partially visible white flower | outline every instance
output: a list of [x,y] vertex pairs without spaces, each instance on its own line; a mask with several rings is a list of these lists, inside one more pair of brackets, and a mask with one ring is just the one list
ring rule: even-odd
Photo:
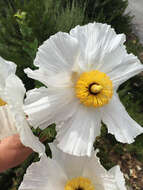
[[143,66],[140,62],[137,57],[132,54],[128,54],[124,45],[125,39],[125,34],[116,34],[114,30],[108,24],[92,23],[84,26],[78,26],[71,30],[69,34],[60,32],[54,35],[40,46],[34,62],[34,65],[40,68],[34,71],[27,69],[25,71],[29,77],[40,81],[49,88],[34,89],[34,90],[28,92],[25,109],[26,112],[29,117],[29,121],[33,126],[43,128],[47,127],[51,122],[56,122],[58,132],[57,137],[58,147],[65,152],[79,156],[89,155],[90,157],[94,141],[96,136],[100,135],[101,121],[107,124],[108,132],[114,135],[118,141],[125,143],[133,143],[135,137],[143,132],[143,128],[132,119],[130,117],[124,107],[121,103],[116,92],[120,84],[142,71],[143,71]]
[[141,0],[128,0],[128,6],[126,10],[125,9],[125,13],[129,13],[131,17],[132,16],[133,17],[131,21],[132,25],[133,32],[139,37],[140,41],[142,44],[143,46],[143,18],[142,20],[143,16],[143,1]]
[[35,151],[40,153],[40,154],[44,153],[45,149],[43,144],[40,142],[36,136],[34,136],[26,119],[26,116],[24,112],[23,107],[24,96],[26,92],[26,91],[22,82],[15,74],[16,69],[16,65],[14,63],[10,62],[7,61],[0,57],[0,140],[1,140],[6,137],[10,136],[14,134],[19,134],[21,142],[26,146],[27,146],[31,148]]
[[103,168],[95,154],[93,154],[91,158],[87,157],[78,157],[66,154],[52,146],[52,151],[53,159],[48,158],[44,156],[41,158],[40,162],[35,163],[30,166],[27,170],[26,175],[25,173],[24,179],[19,188],[19,190],[126,190],[124,177],[120,170],[119,166],[114,167],[108,171]]

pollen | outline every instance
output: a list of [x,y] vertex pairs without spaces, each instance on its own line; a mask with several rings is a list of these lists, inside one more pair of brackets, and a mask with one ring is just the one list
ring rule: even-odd
[[113,94],[113,87],[112,82],[109,77],[104,73],[97,70],[93,70],[88,72],[83,72],[79,77],[76,83],[75,87],[76,97],[80,99],[80,102],[86,106],[101,107],[108,103],[110,100]]
[[0,106],[2,106],[6,105],[6,101],[5,103],[0,97]]
[[82,177],[76,177],[78,178],[74,178],[68,181],[65,186],[64,190],[93,190],[95,189],[94,186],[90,180],[90,179]]

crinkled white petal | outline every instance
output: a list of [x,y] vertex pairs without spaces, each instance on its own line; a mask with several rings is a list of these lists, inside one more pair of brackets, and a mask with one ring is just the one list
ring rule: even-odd
[[93,148],[93,144],[96,136],[99,136],[100,132],[101,118],[99,110],[97,110],[93,108],[88,108],[82,105],[79,105],[74,114],[71,118],[63,123],[62,128],[60,128],[57,135],[57,139],[58,143],[57,146],[62,150],[67,153],[78,156],[83,156],[87,155],[90,156]]
[[0,97],[2,97],[4,86],[5,88],[5,82],[8,76],[15,73],[16,71],[16,65],[12,62],[4,60],[1,56],[0,59]]
[[11,136],[18,133],[16,126],[15,128],[15,123],[9,108],[8,105],[4,105],[6,106],[0,106],[0,140],[9,136]]
[[27,170],[26,175],[25,173],[24,179],[19,188],[19,190],[64,190],[64,187],[68,179],[63,170],[56,160],[50,159],[51,158],[46,158],[46,156],[43,156],[39,162],[35,163],[32,164]]
[[22,82],[16,75],[12,74],[7,78],[4,91],[5,93],[5,100],[8,105],[12,105],[11,104],[15,107],[21,107],[22,109],[23,104],[24,94],[25,96],[26,90]]
[[40,68],[41,69],[37,70],[32,71],[32,70],[28,68],[29,69],[25,69],[25,72],[28,76],[29,77],[40,81],[45,85],[49,87],[55,87],[60,88],[69,87],[73,87],[74,85],[73,81],[72,80],[72,72],[63,72],[61,71],[60,73],[56,74],[52,74],[50,75],[48,74],[46,69],[44,70]]
[[[48,88],[47,91],[47,97],[43,92],[43,97],[40,97],[40,99],[37,95],[37,102],[36,100],[30,104],[25,105],[24,109],[26,114],[28,115],[28,120],[33,127],[37,127],[44,128],[46,127],[53,122],[57,122],[66,120],[67,119],[72,116],[73,112],[75,112],[76,106],[77,108],[78,103],[74,96],[74,90],[69,88]],[[40,89],[35,90],[37,91],[33,91],[33,94],[38,92],[39,91],[40,93]]]
[[[9,68],[10,72],[9,70],[10,75],[8,76],[7,77],[4,82],[5,82],[3,92],[3,98],[6,102],[7,103],[5,106],[1,106],[0,108],[1,112],[0,115],[1,113],[1,130],[0,134],[1,138],[7,137],[12,135],[18,133],[18,130],[16,126],[15,120],[12,114],[13,114],[16,109],[18,109],[18,113],[19,111],[18,107],[19,109],[20,107],[20,112],[23,104],[23,100],[25,91],[25,89],[22,83],[18,77],[12,73],[12,70],[14,70],[14,66],[12,63],[11,69]],[[6,63],[4,63],[5,65],[5,70],[6,68]],[[13,109],[10,108],[14,107],[13,108]],[[10,64],[11,66],[11,63]]]
[[120,64],[119,65],[115,65],[112,70],[107,74],[111,77],[110,78],[112,81],[115,88],[118,88],[120,84],[121,84],[130,78],[134,76],[142,71],[143,71],[143,66],[140,62],[138,58],[132,54],[126,54],[126,56],[122,59]]
[[48,71],[46,72],[50,71],[50,75],[52,71],[54,73],[52,74],[58,73],[62,71],[69,71],[72,67],[76,60],[78,55],[78,50],[79,48],[77,40],[66,33],[58,32],[58,33],[52,36],[47,40],[39,47],[38,52],[34,61],[34,64],[39,67],[45,68]]
[[[82,26],[77,26],[73,29],[70,31],[70,35],[76,38],[77,39],[80,46],[80,59],[79,64],[80,66],[84,71],[93,69],[100,70],[106,73],[113,64],[116,65],[120,60],[121,55],[122,57],[122,52],[125,48],[120,46],[124,43],[125,39],[125,35],[121,34],[117,35],[115,31],[111,27],[110,25],[98,23],[89,23],[89,24]],[[118,61],[117,57],[117,54],[119,59]]]
[[61,72],[52,76],[49,76],[47,80],[46,79],[48,86],[47,84],[48,88],[50,87],[61,88],[74,88],[75,83],[74,82],[74,78],[73,76],[72,78],[73,74],[72,72]]
[[17,121],[16,124],[17,125],[19,125],[19,131],[20,139],[23,144],[24,145],[31,148],[34,151],[40,154],[38,155],[41,156],[43,155],[45,151],[45,147],[39,140],[39,138],[34,135],[31,130],[26,120],[21,123],[21,121]]
[[85,166],[85,162],[87,161],[87,157],[83,156],[84,157],[79,157],[71,155],[68,154],[63,152],[59,149],[53,144],[50,144],[50,146],[52,153],[52,159],[56,160],[58,163],[62,168],[65,172],[65,173],[68,178],[69,179],[77,177],[82,176],[83,171]]
[[98,23],[90,23],[90,24],[83,26],[78,26],[71,30],[70,34],[78,40],[80,47],[80,53],[79,64],[84,71],[88,70],[95,69],[105,73],[110,77],[113,82],[115,88],[118,88],[119,85],[140,72],[143,71],[143,66],[140,62],[138,58],[132,54],[128,54],[126,50],[126,48],[123,44],[125,41],[125,36],[126,35],[122,34],[117,35],[110,25]]
[[47,69],[41,69],[41,68],[36,70],[32,70],[29,68],[25,69],[24,70],[24,71],[27,75],[28,77],[39,81],[45,85],[48,86],[47,79],[48,81],[49,73],[45,70]]
[[26,93],[26,97],[24,103],[26,105],[28,105],[35,102],[36,101],[37,101],[42,98],[47,96],[48,90],[48,89],[44,87],[39,87],[41,88],[37,88],[27,91]]
[[[26,120],[26,117],[23,110],[23,100],[25,92],[25,89],[23,84],[21,80],[15,75],[11,75],[7,78],[4,92],[5,90],[5,99],[7,103],[10,110],[9,110],[11,114],[11,117],[13,117],[14,125],[17,130],[17,131],[20,136],[21,141],[24,145],[29,147],[33,149],[35,151],[40,153],[40,156],[43,152],[44,154],[45,148],[43,144],[42,144],[36,136],[34,136]],[[11,122],[10,120],[9,122]]]
[[18,109],[17,111],[16,108],[11,107],[11,108],[7,105],[5,106],[1,106],[0,109],[0,140],[9,136],[11,136],[15,134],[19,134],[20,136],[21,142],[24,143],[22,144],[31,148],[36,152],[37,152],[41,155],[45,152],[45,148],[43,144],[41,143],[40,142],[38,138],[34,136],[29,126],[28,125],[24,115],[22,114],[24,113],[20,113]]
[[119,99],[117,94],[114,94],[112,98],[108,104],[101,108],[100,107],[102,117],[102,121],[107,125],[108,131],[109,133],[113,134],[118,141],[124,143],[130,143],[134,142],[134,138],[138,135],[142,133],[143,133],[143,128],[132,119],[128,114],[124,107],[121,103]]
[[125,186],[125,180],[123,174],[120,170],[120,167],[119,166],[115,166],[109,170],[108,173],[112,175],[113,177],[114,175],[115,182],[117,187],[116,190],[126,190],[127,188]]
[[100,189],[107,190],[126,190],[125,183],[125,181],[123,175],[120,170],[119,166],[116,166],[111,169],[108,171],[101,165],[99,160],[96,155],[96,153],[93,153],[90,159],[89,157],[87,161],[86,161],[84,169],[83,174],[84,177],[88,177],[94,184],[96,188],[94,189],[98,190],[102,190]]
[[107,176],[107,172],[106,170],[101,164],[98,157],[96,155],[97,152],[93,152],[90,158],[89,156],[88,159],[86,162],[86,163],[84,167],[83,174],[84,177],[89,177],[95,184],[102,185],[103,183],[103,177]]

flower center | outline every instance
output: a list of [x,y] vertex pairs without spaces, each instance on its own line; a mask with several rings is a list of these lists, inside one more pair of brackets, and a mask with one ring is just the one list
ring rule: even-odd
[[95,189],[94,186],[91,181],[87,178],[81,177],[76,177],[78,178],[74,178],[68,181],[65,186],[64,190],[94,190]]
[[6,101],[5,103],[0,97],[0,106],[2,106],[6,105]]
[[88,72],[83,72],[79,77],[76,83],[75,87],[76,95],[80,100],[80,102],[84,104],[86,106],[101,107],[109,102],[113,94],[113,89],[112,82],[108,76],[104,73],[97,70],[93,70]]

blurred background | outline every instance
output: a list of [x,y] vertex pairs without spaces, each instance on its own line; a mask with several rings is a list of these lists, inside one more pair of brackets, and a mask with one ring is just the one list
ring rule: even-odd
[[[128,52],[131,52],[139,57],[142,63],[143,61],[143,48],[142,41],[138,39],[138,29],[135,24],[141,25],[137,21],[133,15],[137,12],[131,12],[135,7],[130,4],[128,5],[128,0],[0,0],[0,56],[8,60],[10,60],[16,63],[18,67],[17,74],[23,81],[27,90],[31,89],[35,87],[39,87],[42,85],[37,81],[30,79],[24,74],[23,69],[28,67],[35,69],[32,63],[36,54],[38,46],[42,44],[44,40],[48,39],[52,35],[59,31],[67,32],[76,25],[83,25],[95,21],[112,25],[115,29],[117,33],[125,33],[127,39],[126,44]],[[107,133],[107,128],[103,125],[101,136],[97,138],[94,144],[94,147],[99,149],[98,155],[102,163],[107,170],[116,164],[119,164],[124,175],[127,183],[129,185],[135,190],[143,190],[143,135],[138,136],[133,144],[130,145],[117,142],[113,136]],[[133,119],[143,126],[143,73],[140,74],[129,80],[119,87],[119,92],[120,98],[129,113]],[[19,185],[21,182],[26,169],[32,162],[37,160],[37,154],[33,153],[24,163],[17,167],[0,174],[0,190],[17,190]],[[56,134],[54,124],[44,131],[35,131],[35,134],[41,133],[46,134],[48,138],[45,144],[47,148],[47,155],[51,155],[48,147],[48,143],[53,141]],[[130,0],[129,3],[135,2],[134,0]],[[142,5],[142,11],[143,9],[143,3]]]

